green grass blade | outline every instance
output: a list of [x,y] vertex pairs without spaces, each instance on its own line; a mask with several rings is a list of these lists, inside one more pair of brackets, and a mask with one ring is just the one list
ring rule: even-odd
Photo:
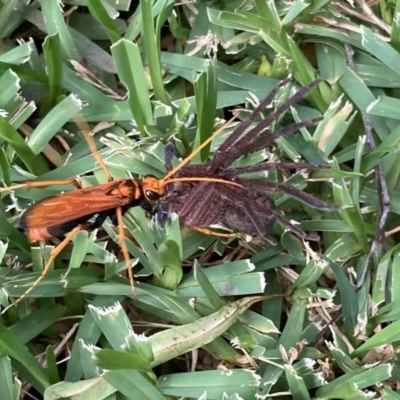
[[[206,139],[212,135],[214,126],[214,120],[216,112],[217,86],[217,69],[216,58],[214,61],[210,62],[206,69],[206,71],[200,74],[194,85],[196,97],[196,106],[197,112],[198,128],[196,133],[195,146],[196,147],[200,146]],[[201,150],[200,154],[193,159],[196,161],[204,161],[208,158],[210,144]]]
[[56,34],[47,36],[43,46],[46,62],[46,68],[47,74],[49,78],[49,85],[51,106],[55,106],[57,98],[61,92],[62,87],[63,71],[62,52],[60,40],[59,36],[56,32]]
[[134,44],[123,39],[111,46],[112,53],[116,64],[121,81],[127,89],[129,98],[128,102],[133,116],[140,132],[142,136],[148,136],[145,125],[152,125],[153,123],[151,104],[149,98],[149,92],[146,85],[146,79],[140,55],[139,48]]
[[44,369],[23,344],[18,340],[15,337],[1,322],[0,324],[0,350],[5,354],[22,364],[27,371],[37,380],[38,386],[35,388],[41,392],[50,384],[48,380],[47,375]]
[[69,95],[52,109],[35,129],[32,135],[29,139],[28,143],[30,147],[35,154],[39,154],[43,150],[45,146],[51,139],[72,117],[82,110],[82,103],[75,95]]
[[[156,35],[152,13],[152,6],[153,2],[150,0],[144,0],[140,2],[143,19],[143,37],[151,80],[155,98],[165,104],[170,104],[164,88],[160,59],[160,47]],[[161,1],[157,2],[161,4]]]
[[97,21],[99,21],[106,33],[111,43],[115,43],[122,38],[118,31],[116,26],[103,4],[102,0],[88,0],[87,4],[90,12]]
[[8,142],[8,143],[18,155],[22,162],[23,162],[30,172],[36,175],[40,175],[48,170],[48,168],[41,155],[35,155],[31,148],[23,139],[19,134],[12,126],[4,117],[0,116],[0,137]]
[[63,54],[63,59],[71,59],[75,60],[80,58],[76,48],[64,19],[62,12],[61,5],[57,2],[50,0],[42,0],[41,4],[43,15],[43,19],[46,25],[46,30],[49,35],[53,35],[58,34],[59,36]]

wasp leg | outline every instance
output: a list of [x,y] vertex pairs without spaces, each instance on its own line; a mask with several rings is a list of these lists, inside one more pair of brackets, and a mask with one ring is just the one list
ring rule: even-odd
[[7,187],[1,188],[0,189],[0,193],[2,192],[11,191],[26,187],[29,189],[33,188],[37,188],[50,186],[61,185],[67,185],[71,184],[75,186],[78,190],[82,188],[80,183],[77,179],[73,178],[75,179],[61,180],[48,181],[36,182],[28,182]]
[[60,253],[80,230],[84,229],[84,226],[80,225],[71,230],[63,240],[61,243],[60,243],[51,251],[50,256],[43,270],[40,275],[36,280],[23,295],[16,300],[16,301],[11,304],[15,306],[19,303],[31,293],[43,279],[46,275],[55,259]]
[[126,240],[124,231],[123,220],[123,212],[122,207],[118,207],[116,210],[116,214],[118,223],[119,243],[120,246],[123,254],[127,269],[131,288],[133,296],[134,294],[135,296],[134,282],[133,271],[132,271],[130,259],[126,244]]
[[98,151],[93,138],[91,129],[90,128],[86,122],[80,121],[75,121],[75,122],[79,129],[82,133],[85,138],[86,142],[87,142],[93,156],[98,163],[104,171],[106,174],[108,178],[108,182],[110,182],[114,180],[114,179],[108,169]]

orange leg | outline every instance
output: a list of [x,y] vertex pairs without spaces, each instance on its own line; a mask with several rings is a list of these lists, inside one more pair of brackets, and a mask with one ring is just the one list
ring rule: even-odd
[[92,135],[92,132],[89,127],[87,123],[82,121],[75,121],[76,124],[81,131],[86,141],[87,142],[92,154],[95,159],[99,164],[106,174],[108,178],[109,183],[110,182],[114,180],[99,153],[95,144],[95,142]]
[[78,189],[82,188],[78,180],[74,178],[73,179],[63,180],[46,181],[36,182],[28,182],[21,184],[14,185],[9,187],[0,188],[0,193],[8,191],[11,191],[26,187],[29,189],[33,188],[37,188],[50,186],[61,185],[67,185],[72,184]]
[[123,254],[127,269],[129,278],[130,286],[131,286],[132,294],[135,295],[134,282],[133,272],[131,267],[131,263],[129,255],[126,244],[125,237],[123,222],[122,210],[120,206],[116,209],[116,213],[118,225],[119,239],[119,244],[121,248]]
[[60,244],[51,251],[50,256],[43,270],[40,275],[24,294],[11,304],[11,306],[15,306],[23,300],[31,292],[32,292],[43,279],[46,275],[50,268],[54,260],[73,238],[77,232],[84,228],[80,224],[72,230],[67,235]]
[[193,227],[192,229],[196,230],[204,234],[209,235],[217,236],[222,237],[238,237],[243,236],[239,233],[222,233],[216,232],[207,228]]

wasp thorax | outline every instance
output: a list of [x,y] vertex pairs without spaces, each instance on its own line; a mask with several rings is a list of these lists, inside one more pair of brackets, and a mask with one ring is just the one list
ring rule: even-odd
[[165,193],[165,189],[163,185],[160,185],[160,180],[159,180],[155,177],[152,175],[147,175],[147,176],[143,178],[142,185],[143,193],[147,200],[152,201],[156,201],[160,199],[164,194]]

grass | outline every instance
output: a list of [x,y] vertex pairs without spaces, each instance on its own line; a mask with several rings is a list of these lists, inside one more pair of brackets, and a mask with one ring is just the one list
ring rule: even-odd
[[[142,0],[137,7],[128,0],[96,0],[66,1],[63,10],[57,1],[46,0],[27,6],[23,1],[5,0],[0,11],[1,50],[0,55],[0,177],[4,187],[30,180],[56,180],[80,177],[84,186],[106,182],[106,176],[96,163],[76,124],[86,120],[94,130],[97,147],[115,179],[165,174],[164,145],[173,141],[181,158],[209,137],[230,109],[241,105],[249,110],[281,80],[291,74],[297,87],[321,77],[324,81],[284,117],[298,122],[322,115],[324,119],[318,126],[277,140],[272,148],[239,160],[237,165],[251,165],[266,160],[302,160],[312,163],[329,163],[332,168],[316,170],[307,174],[269,173],[268,180],[285,181],[342,207],[338,212],[326,213],[310,208],[283,194],[274,195],[275,203],[289,219],[299,221],[303,230],[322,233],[320,242],[308,245],[276,224],[273,233],[280,243],[271,247],[261,240],[228,240],[181,228],[178,219],[170,219],[162,231],[137,207],[123,217],[136,278],[136,294],[133,298],[118,245],[118,230],[109,219],[98,232],[80,232],[58,258],[49,274],[26,299],[0,316],[0,399],[34,398],[119,399],[238,399],[268,398],[287,399],[400,399],[398,349],[400,308],[398,224],[400,211],[400,165],[398,153],[400,134],[400,31],[397,17],[400,3],[383,0],[372,6],[360,0],[352,8],[348,2],[202,2],[178,4],[167,0]],[[54,187],[0,193],[0,303],[3,310],[35,281],[55,243],[43,247],[30,243],[17,228],[18,215],[32,202],[74,187]],[[194,159],[197,163],[210,158],[233,129],[229,127]],[[285,99],[289,91],[282,90],[278,99]]]

